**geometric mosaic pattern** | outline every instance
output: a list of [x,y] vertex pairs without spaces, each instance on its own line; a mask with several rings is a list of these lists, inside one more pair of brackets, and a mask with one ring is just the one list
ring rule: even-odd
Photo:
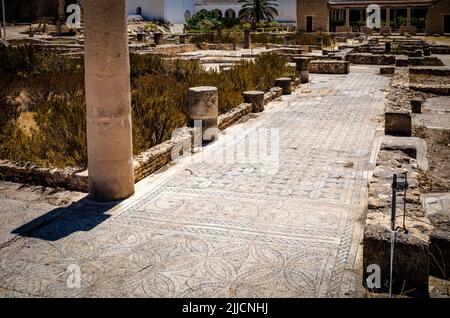
[[[228,128],[217,143],[205,147],[202,154],[208,162],[192,162],[185,158],[166,171],[144,180],[141,193],[114,210],[81,202],[70,207],[59,217],[22,234],[21,238],[0,249],[0,294],[5,297],[43,296],[78,297],[105,296],[132,297],[343,297],[356,292],[362,276],[354,272],[362,225],[357,221],[367,197],[367,184],[378,119],[383,112],[384,94],[381,90],[387,83],[387,78],[376,75],[369,66],[346,75],[312,75],[311,93],[296,93],[271,104],[265,112],[241,124]],[[279,160],[276,170],[268,172],[264,163],[226,162],[218,159],[231,147],[245,142],[244,136],[262,128],[279,130]],[[67,266],[77,264],[81,270],[81,289],[67,289]]]

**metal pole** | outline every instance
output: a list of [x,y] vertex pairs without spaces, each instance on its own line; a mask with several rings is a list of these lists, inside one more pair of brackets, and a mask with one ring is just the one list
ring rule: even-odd
[[407,179],[408,181],[407,176],[408,172],[406,171],[404,174],[405,181],[406,187],[405,185],[404,196],[403,200],[404,202],[403,222],[403,228],[405,233],[408,234],[408,230],[406,228],[406,209],[407,191],[407,183],[408,185]]
[[389,290],[390,299],[391,298],[393,298],[392,288],[393,286],[393,270],[394,254],[394,250],[396,235],[395,227],[396,213],[396,205],[397,183],[397,175],[395,174],[393,175],[392,192],[392,197],[391,218],[391,238],[390,269]]
[[3,21],[3,25],[4,39],[6,39],[6,20],[5,7],[4,0],[2,0],[2,9]]

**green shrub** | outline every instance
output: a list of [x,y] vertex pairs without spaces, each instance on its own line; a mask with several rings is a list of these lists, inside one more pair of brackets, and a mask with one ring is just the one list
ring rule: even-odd
[[220,14],[215,10],[209,11],[205,10],[201,10],[192,16],[186,23],[187,29],[190,30],[199,30],[206,31],[217,30],[223,28],[223,23],[222,25]]

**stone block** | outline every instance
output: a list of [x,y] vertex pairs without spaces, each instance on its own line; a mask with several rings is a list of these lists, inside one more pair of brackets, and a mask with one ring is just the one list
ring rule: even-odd
[[384,37],[385,35],[387,36],[391,35],[392,31],[391,32],[391,27],[382,26],[380,29],[380,35],[381,33]]
[[410,101],[411,107],[411,109],[412,113],[416,113],[420,114],[422,111],[422,106],[423,100],[419,99],[414,99]]
[[401,36],[402,35],[407,35],[411,36],[412,35],[416,35],[417,31],[417,28],[414,26],[400,26],[399,31]]
[[390,135],[411,136],[412,130],[412,120],[410,112],[385,112],[385,134]]
[[310,73],[323,74],[348,74],[350,71],[350,64],[348,61],[328,60],[319,60],[311,62],[310,67]]
[[352,32],[352,28],[350,26],[346,27],[348,26],[336,26],[336,32],[339,33],[350,33]]
[[244,30],[244,49],[250,49],[251,47],[251,34],[250,30]]
[[156,33],[154,33],[154,43],[157,45],[161,44],[163,38],[163,34],[158,32]]
[[351,53],[346,55],[345,60],[348,61],[353,64],[379,65],[391,65],[395,63],[395,57],[394,55],[386,54],[381,54],[361,53]]
[[147,34],[143,33],[138,33],[137,36],[137,41],[140,42],[146,42],[147,38]]
[[397,56],[395,60],[395,66],[398,67],[408,67],[409,65],[409,60],[407,56],[406,56],[400,55],[402,56]]
[[408,52],[408,57],[423,57],[424,55],[423,50],[414,50],[416,51]]
[[387,75],[385,74],[390,75],[391,75],[395,73],[395,67],[381,67],[380,70],[380,74]]

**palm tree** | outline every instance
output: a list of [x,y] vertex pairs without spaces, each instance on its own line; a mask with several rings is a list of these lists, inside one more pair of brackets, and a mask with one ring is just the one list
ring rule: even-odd
[[273,20],[278,14],[278,10],[275,8],[279,6],[278,5],[276,0],[238,0],[238,3],[242,5],[242,9],[240,12],[240,18],[245,20],[250,21],[255,25],[262,20]]

